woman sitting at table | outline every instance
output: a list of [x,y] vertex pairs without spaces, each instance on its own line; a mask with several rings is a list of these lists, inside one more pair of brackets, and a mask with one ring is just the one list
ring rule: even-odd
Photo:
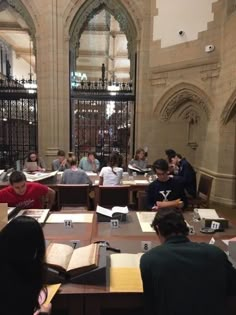
[[122,156],[117,152],[112,152],[110,156],[108,164],[110,166],[103,167],[99,175],[99,185],[119,185],[121,181],[123,173],[123,168],[119,167],[122,165]]
[[[34,151],[30,151],[32,152],[29,152],[25,161],[24,168],[25,171],[36,171],[45,172],[46,170],[46,166],[42,158],[38,157],[38,154]],[[28,165],[28,162],[35,162],[37,165],[35,170],[31,169],[30,168],[30,163]]]
[[62,176],[61,183],[64,184],[87,184],[92,185],[92,182],[89,177],[84,170],[81,169],[77,167],[77,158],[74,156],[70,156],[67,160],[67,165],[70,167],[64,171]]
[[20,314],[29,315],[37,315],[41,312],[49,315],[51,308],[51,304],[48,306],[41,305],[46,301],[47,292],[43,285],[45,282],[45,271],[44,267],[45,255],[45,241],[41,226],[36,220],[31,217],[22,216],[18,216],[7,224],[0,232],[0,244],[1,258],[0,265],[1,291],[1,315],[16,315]]
[[[132,166],[128,169],[132,172],[133,171],[141,172],[145,172],[144,171],[147,167],[147,161],[145,156],[145,152],[144,149],[140,148],[138,149],[137,149],[134,157],[129,163],[129,165]],[[134,167],[135,169],[135,170],[131,168]]]

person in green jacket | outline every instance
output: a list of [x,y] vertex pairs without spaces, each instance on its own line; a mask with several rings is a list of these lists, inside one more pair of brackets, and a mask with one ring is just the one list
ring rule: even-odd
[[218,247],[204,243],[199,243],[193,242],[188,239],[188,228],[182,214],[179,210],[170,208],[164,208],[158,210],[152,224],[160,240],[161,245],[150,250],[141,257],[140,266],[144,292],[145,311],[145,315],[216,315],[220,315],[227,314],[227,297],[236,295],[236,270],[229,261],[225,253]]

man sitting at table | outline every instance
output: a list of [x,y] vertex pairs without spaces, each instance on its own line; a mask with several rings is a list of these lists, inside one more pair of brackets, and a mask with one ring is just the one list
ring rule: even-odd
[[14,171],[9,178],[10,186],[0,190],[0,203],[8,203],[8,207],[18,207],[21,209],[28,209],[32,208],[37,209],[43,208],[43,199],[47,200],[47,208],[51,209],[55,198],[55,191],[48,187],[39,183],[32,182],[26,182],[26,177],[23,172],[18,171]]
[[236,271],[228,260],[227,256],[222,250],[215,246],[204,243],[199,243],[191,242],[187,236],[189,231],[182,213],[176,209],[167,208],[158,210],[152,224],[152,226],[158,235],[161,245],[150,250],[141,257],[140,266],[143,284],[145,308],[145,315],[152,315],[156,314],[167,315],[222,315],[227,313],[226,308],[227,296],[236,296]]
[[57,155],[57,159],[53,160],[52,163],[52,170],[55,171],[63,171],[68,168],[67,163],[67,161],[65,155],[65,151],[61,150],[58,150]]
[[100,162],[95,158],[95,154],[92,152],[88,152],[88,153],[87,157],[82,157],[79,163],[79,167],[85,171],[88,172],[96,172],[98,171],[100,166]]
[[169,167],[167,161],[163,159],[158,159],[160,160],[155,161],[153,165],[153,169],[157,176],[157,179],[148,186],[147,195],[147,204],[149,209],[156,210],[160,208],[171,207],[186,207],[187,202],[182,181],[177,177],[172,177],[168,175]]

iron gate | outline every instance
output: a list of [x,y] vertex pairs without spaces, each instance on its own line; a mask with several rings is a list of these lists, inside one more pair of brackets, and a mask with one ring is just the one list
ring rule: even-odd
[[28,81],[22,80],[21,81],[8,79],[1,79],[0,82],[0,169],[5,169],[11,167],[16,167],[16,161],[20,160],[22,164],[29,150],[33,150],[37,151],[37,97],[36,90],[33,88],[28,89],[24,88],[24,83],[33,83]]
[[123,157],[125,166],[130,158],[130,145],[133,136],[135,105],[135,98],[132,92],[132,85],[129,83],[116,83],[115,86],[118,87],[116,91],[110,91],[109,86],[115,87],[111,82],[98,81],[100,82],[81,82],[72,90],[71,105],[71,135],[72,133],[71,144],[72,150],[80,157],[84,155],[89,151],[95,152],[102,166],[106,164],[110,153],[115,150],[121,153]]

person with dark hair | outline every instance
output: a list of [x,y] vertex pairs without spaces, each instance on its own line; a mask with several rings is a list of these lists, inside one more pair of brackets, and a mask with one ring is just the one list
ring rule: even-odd
[[[46,297],[46,289],[43,285],[45,282],[44,268],[45,256],[45,242],[43,232],[39,223],[33,218],[25,216],[19,216],[9,222],[0,232],[0,246],[1,258],[0,262],[1,294],[1,315],[26,315],[41,314],[37,312],[49,313],[52,305],[46,306],[41,306],[39,302],[43,295]],[[40,302],[43,303],[45,299],[44,300]]]
[[36,162],[37,164],[37,171],[45,172],[46,168],[45,162],[44,162],[42,158],[38,157],[38,153],[34,151],[30,151],[27,156],[26,160],[25,161],[24,170],[27,171],[27,163],[25,162]]
[[112,152],[110,156],[108,164],[110,166],[103,167],[99,175],[99,185],[119,185],[121,181],[123,173],[123,168],[119,166],[123,165],[122,164],[122,156],[117,152]]
[[0,190],[0,203],[8,203],[8,207],[18,207],[22,209],[27,209],[34,208],[36,209],[43,208],[43,198],[45,198],[48,204],[47,207],[50,208],[52,207],[55,197],[55,191],[48,187],[39,183],[31,182],[26,182],[26,177],[23,172],[17,171],[13,171],[9,178],[10,186]]
[[192,197],[196,197],[196,173],[194,169],[190,163],[184,158],[173,150],[169,149],[165,151],[170,164],[171,164],[176,171],[176,173],[174,170],[174,174],[181,177],[182,181],[183,181],[184,187],[187,193],[188,194]]
[[152,315],[156,314],[167,315],[219,315],[226,314],[226,308],[227,296],[236,296],[236,271],[229,261],[226,254],[220,249],[213,245],[191,242],[188,238],[188,228],[182,214],[179,210],[171,208],[167,208],[158,210],[152,224],[152,226],[156,232],[161,244],[162,245],[153,248],[142,256],[140,262],[140,267],[143,284],[145,308],[145,315]]
[[62,176],[61,183],[64,184],[87,184],[92,185],[92,182],[89,177],[84,170],[80,169],[78,169],[77,164],[77,158],[75,157],[71,157],[67,162],[67,163],[70,167],[70,168],[65,170]]
[[145,152],[144,149],[140,148],[139,147],[136,151],[134,158],[129,162],[129,166],[130,165],[141,170],[139,171],[141,172],[147,168],[147,161],[145,156]]
[[163,159],[160,159],[155,161],[153,165],[153,169],[156,175],[157,175],[157,179],[148,186],[147,195],[147,204],[149,209],[156,210],[160,208],[171,207],[187,207],[187,202],[184,190],[182,181],[177,177],[173,177],[169,176],[169,167],[167,161]]
[[63,171],[68,168],[67,165],[67,161],[65,155],[66,157],[65,151],[61,150],[58,150],[57,155],[57,159],[53,160],[52,163],[52,170],[54,171],[58,170],[59,171]]
[[96,172],[98,171],[100,166],[100,162],[95,158],[95,153],[91,152],[88,152],[87,157],[82,157],[79,163],[79,167],[85,171],[88,172]]

